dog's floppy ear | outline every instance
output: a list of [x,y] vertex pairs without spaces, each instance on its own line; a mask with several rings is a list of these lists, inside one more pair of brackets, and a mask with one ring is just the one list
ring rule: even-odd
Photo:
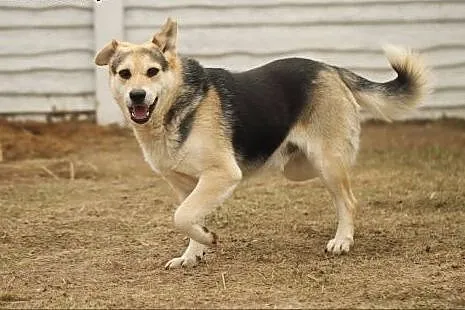
[[161,30],[161,31],[154,35],[152,42],[160,48],[163,53],[167,52],[171,52],[175,53],[176,51],[177,28],[177,22],[171,18],[168,18]]
[[94,60],[96,65],[101,66],[108,65],[111,57],[112,57],[116,50],[118,46],[118,42],[116,40],[112,40],[112,41],[103,47],[96,55]]

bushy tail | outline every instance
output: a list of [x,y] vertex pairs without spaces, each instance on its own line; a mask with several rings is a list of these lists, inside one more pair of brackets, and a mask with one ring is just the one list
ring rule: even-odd
[[352,92],[355,98],[360,105],[370,111],[374,116],[385,120],[390,121],[399,117],[406,112],[417,106],[428,92],[428,71],[423,63],[420,55],[408,50],[392,46],[387,46],[383,49],[392,67],[398,74],[397,78],[388,82],[382,83],[373,82],[361,77],[346,69],[338,68],[337,69],[342,79]]

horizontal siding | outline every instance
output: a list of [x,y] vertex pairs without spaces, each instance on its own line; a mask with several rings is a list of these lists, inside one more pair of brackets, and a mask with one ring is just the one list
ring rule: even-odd
[[93,5],[91,1],[44,0],[30,1],[4,1],[0,1],[0,60],[2,64],[0,71],[0,113],[25,113],[59,111],[80,111],[95,110],[96,103],[95,96],[95,81],[93,61],[94,50],[93,27]]
[[332,0],[328,1],[310,0],[283,1],[275,0],[250,1],[246,0],[231,1],[193,0],[170,1],[126,0],[126,40],[140,42],[148,40],[169,15],[179,21],[179,51],[198,60],[206,66],[223,67],[236,71],[249,69],[283,57],[305,57],[348,68],[369,79],[380,82],[392,79],[395,75],[381,49],[382,45],[388,43],[412,48],[421,52],[432,71],[434,91],[426,100],[420,113],[438,108],[456,111],[457,107],[465,106],[465,8],[465,1],[401,0],[388,1],[370,0]]
[[0,56],[23,55],[29,55],[33,56],[39,54],[53,53],[59,51],[69,51],[74,50],[94,53],[93,38],[93,31],[92,27],[73,29],[57,29],[51,27],[48,29],[36,29],[32,31],[29,29],[0,29],[0,36],[2,39],[0,42]]
[[0,114],[5,113],[19,112],[23,114],[32,113],[46,113],[54,111],[86,111],[95,110],[95,95],[72,95],[66,96],[57,94],[49,96],[35,95],[22,95],[18,96],[4,95],[0,94]]
[[[424,107],[420,106],[419,108],[404,115],[400,118],[401,120],[414,119],[439,119],[447,117],[450,118],[458,118],[465,119],[465,106],[454,106],[456,107],[442,106],[440,109],[436,107]],[[366,112],[362,112],[363,118],[373,118],[370,114]]]
[[415,3],[421,5],[425,3],[442,3],[446,2],[451,3],[461,3],[463,0],[380,0],[262,0],[258,1],[248,0],[221,1],[215,0],[159,0],[155,1],[151,0],[126,0],[126,6],[131,7],[154,7],[160,9],[170,9],[179,7],[196,8],[198,7],[219,9],[233,7],[259,7],[282,6],[296,6],[300,7],[317,6],[363,6],[374,3],[394,3],[398,5],[402,4]]
[[[265,53],[272,51],[281,53],[296,49],[310,49],[314,48],[335,50],[342,49],[372,50],[384,43],[406,45],[418,49],[424,49],[432,45],[464,45],[464,39],[465,22],[447,25],[435,23],[426,24],[386,25],[360,25],[342,26],[336,25],[314,26],[278,26],[256,27],[251,26],[234,28],[216,28],[204,29],[180,27],[179,40],[179,49],[188,54],[205,56],[246,51],[252,51],[256,53]],[[130,29],[126,31],[128,41],[142,42],[153,36],[153,27]]]
[[43,10],[39,11],[26,8],[1,8],[0,4],[0,29],[23,28],[54,27],[62,27],[66,28],[75,27],[92,27],[93,19],[92,8],[58,8],[51,10]]
[[[441,115],[437,107],[448,113],[458,113],[465,102],[465,0],[231,0],[125,0],[125,37],[120,39],[136,42],[146,41],[169,15],[179,20],[179,51],[199,59],[205,66],[219,66],[237,70],[245,70],[279,58],[294,56],[306,57],[345,67],[373,80],[384,81],[395,76],[380,48],[383,43],[390,43],[411,47],[422,52],[433,71],[435,89],[420,112],[426,115]],[[95,107],[95,77],[93,59],[95,53],[93,23],[93,0],[1,0],[0,5],[0,60],[0,114],[15,111],[89,110]]]
[[461,106],[465,109],[465,104],[464,100],[465,96],[465,87],[456,88],[451,87],[447,88],[433,90],[432,94],[427,97],[425,101],[424,106],[429,107],[450,107],[455,108]]
[[92,70],[93,68],[93,53],[89,51],[83,51],[69,50],[71,51],[57,52],[53,52],[45,54],[31,55],[14,55],[6,57],[0,56],[0,59],[9,59],[6,61],[2,62],[2,66],[0,69],[0,73],[9,72],[37,71],[39,70],[62,71],[85,70],[85,69]]
[[92,94],[95,90],[95,79],[93,74],[93,70],[77,70],[70,72],[63,72],[56,70],[44,70],[42,71],[38,71],[14,73],[0,73],[0,94],[42,94],[46,95],[55,94]]
[[11,8],[23,8],[43,10],[43,9],[47,10],[50,9],[67,7],[74,8],[92,8],[93,4],[93,1],[85,0],[2,0],[0,3],[0,9]]
[[190,8],[176,7],[166,10],[155,7],[149,7],[139,6],[126,8],[126,25],[128,29],[151,26],[158,27],[166,18],[168,14],[180,21],[182,27],[196,28],[205,27],[233,27],[247,25],[262,26],[266,25],[303,24],[340,24],[344,25],[369,23],[374,24],[396,24],[438,21],[444,23],[449,23],[457,21],[465,21],[465,1],[458,3],[423,3],[420,11],[418,3],[408,3],[401,6],[395,3],[373,4],[362,6],[328,6],[306,7],[299,9],[286,5],[262,8],[254,10],[248,7],[232,7],[220,10],[214,10],[210,13],[203,8]]
[[[436,107],[420,107],[419,108],[409,112],[399,117],[399,120],[426,120],[424,119],[434,120],[446,118],[458,118],[465,119],[465,107],[449,107],[445,106],[440,109]],[[373,119],[373,116],[367,111],[362,110],[361,114],[362,120]]]

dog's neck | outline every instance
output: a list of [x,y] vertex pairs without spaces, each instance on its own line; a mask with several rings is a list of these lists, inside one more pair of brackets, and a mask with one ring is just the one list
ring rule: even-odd
[[174,161],[177,156],[177,151],[186,139],[191,129],[197,108],[201,103],[207,94],[209,86],[208,79],[203,67],[195,59],[185,58],[181,58],[177,65],[176,80],[177,82],[171,90],[167,91],[167,96],[163,104],[166,108],[155,113],[150,123],[145,126],[134,126],[134,133],[143,151],[145,158],[151,165],[154,170],[158,172],[162,168],[155,164],[154,158],[171,157]]
[[194,113],[198,105],[205,96],[208,90],[208,82],[206,74],[203,67],[195,60],[190,58],[181,58],[181,73],[182,83],[180,84],[170,108],[164,117],[164,126],[173,126],[177,128],[187,115]]

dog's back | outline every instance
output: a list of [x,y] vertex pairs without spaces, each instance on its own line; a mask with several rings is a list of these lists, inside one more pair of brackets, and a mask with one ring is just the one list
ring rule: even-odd
[[306,59],[296,58],[288,58],[275,61],[258,68],[239,73],[231,73],[223,69],[217,69],[207,68],[206,72],[209,80],[219,94],[224,117],[232,133],[232,143],[238,159],[251,163],[259,163],[267,160],[283,141],[305,106],[311,102],[313,83],[317,80],[318,74],[321,70],[325,70],[327,66],[321,63]]

